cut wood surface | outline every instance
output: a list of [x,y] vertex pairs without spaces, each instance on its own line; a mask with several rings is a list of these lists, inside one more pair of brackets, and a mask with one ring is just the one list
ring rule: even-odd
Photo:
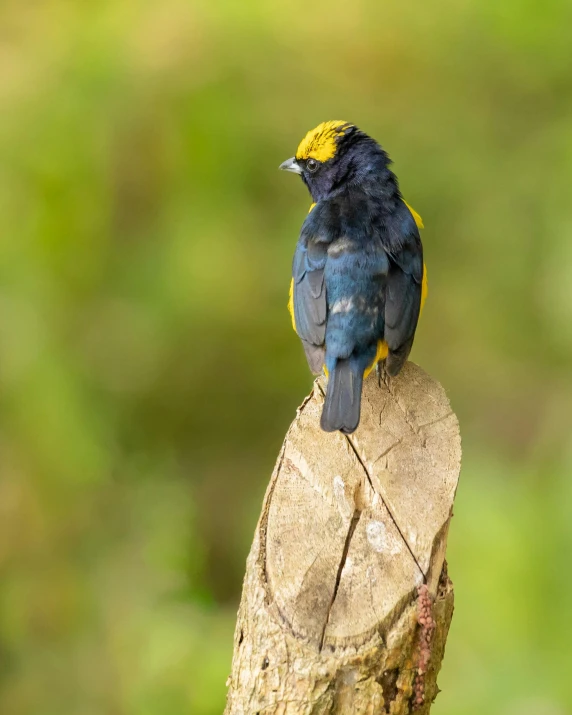
[[324,398],[325,378],[319,378],[289,429],[270,482],[248,561],[236,631],[226,715],[294,715],[427,713],[437,692],[436,682],[453,608],[453,590],[447,575],[445,559],[446,540],[460,468],[461,453],[458,423],[442,387],[417,366],[409,362],[397,378],[386,378],[379,384],[375,375],[365,381],[360,426],[353,435],[323,433],[318,424]]

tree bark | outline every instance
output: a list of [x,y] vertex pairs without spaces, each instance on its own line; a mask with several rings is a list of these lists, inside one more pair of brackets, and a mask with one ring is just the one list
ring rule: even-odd
[[397,378],[386,378],[379,384],[374,375],[364,382],[361,424],[353,435],[329,434],[320,431],[319,418],[324,398],[325,378],[317,378],[313,391],[299,409],[285,439],[265,497],[247,565],[234,642],[234,653],[225,715],[360,715],[428,713],[438,691],[436,682],[453,610],[453,588],[447,574],[445,555],[447,535],[460,468],[461,452],[458,423],[442,387],[413,363],[408,363]]

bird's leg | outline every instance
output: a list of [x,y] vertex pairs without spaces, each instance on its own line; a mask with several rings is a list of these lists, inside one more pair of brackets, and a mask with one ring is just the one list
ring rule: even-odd
[[376,373],[378,380],[378,385],[381,389],[382,382],[387,386],[389,377],[386,372],[385,367],[385,359],[379,361],[376,365]]

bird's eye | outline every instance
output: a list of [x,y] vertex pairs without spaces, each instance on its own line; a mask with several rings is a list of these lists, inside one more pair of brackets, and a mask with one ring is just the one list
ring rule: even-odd
[[307,160],[306,164],[306,168],[310,173],[314,173],[317,170],[319,166],[319,162],[316,160],[311,158]]

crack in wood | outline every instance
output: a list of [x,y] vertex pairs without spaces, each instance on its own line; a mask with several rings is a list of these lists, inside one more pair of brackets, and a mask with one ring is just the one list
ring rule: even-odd
[[[352,441],[349,435],[341,435],[345,438],[363,469],[367,479],[373,492],[379,496],[389,515],[402,540],[423,577],[426,582],[426,575],[402,531],[394,516],[392,511],[381,493],[374,486],[371,476],[356,447]],[[390,394],[405,415],[405,412],[398,402],[394,394],[390,390]],[[317,383],[322,394],[325,398],[325,392],[321,384]],[[406,420],[413,431],[413,426]],[[385,381],[384,382],[389,389],[389,387]]]
[[386,456],[396,447],[401,444],[403,438],[399,438],[398,440],[385,450],[372,462],[372,466],[376,464],[380,459]]
[[414,553],[404,535],[393,513],[383,496],[375,487],[370,474],[365,464],[362,460],[354,444],[348,435],[344,435],[364,471],[370,485],[374,493],[378,494],[390,517],[401,538],[418,568],[425,581],[426,575],[419,563]]
[[452,416],[454,416],[454,412],[452,410],[441,416],[435,419],[428,422],[422,424],[418,426],[418,430],[437,424]]
[[332,596],[326,615],[325,621],[320,640],[319,646],[319,650],[322,651],[324,644],[327,627],[330,619],[331,611],[335,602],[339,588],[344,567],[346,563],[351,542],[361,516],[361,510],[356,507],[349,526],[345,541],[341,559],[337,569],[336,579]]
[[409,415],[406,409],[402,406],[397,397],[394,390],[391,389],[390,380],[389,376],[386,375],[384,380],[383,380],[391,397],[393,398],[395,403],[398,407],[402,413],[405,421],[411,430],[415,435],[419,436],[419,427],[410,421]]

